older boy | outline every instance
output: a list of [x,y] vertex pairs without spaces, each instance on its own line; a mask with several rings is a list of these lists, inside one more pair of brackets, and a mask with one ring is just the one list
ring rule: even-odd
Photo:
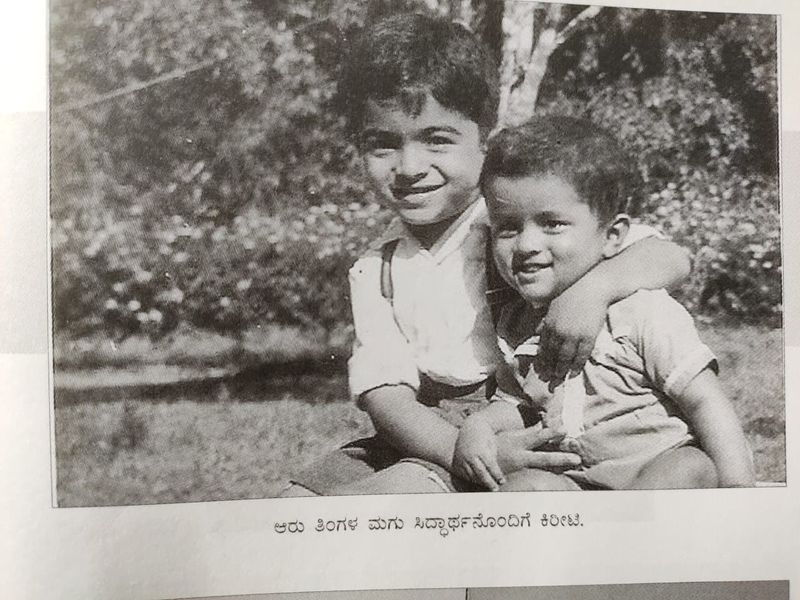
[[[450,475],[458,428],[469,408],[484,403],[493,390],[492,374],[501,357],[496,345],[490,308],[486,298],[486,210],[478,186],[486,138],[496,121],[498,89],[496,65],[476,38],[461,25],[421,15],[401,15],[374,24],[352,47],[338,84],[348,124],[364,157],[364,166],[382,203],[398,215],[387,231],[351,269],[350,282],[356,339],[349,367],[351,393],[376,425],[377,437],[356,442],[328,456],[295,479],[287,495],[403,491],[403,473],[383,485],[348,486],[407,457],[431,467],[441,489],[464,489]],[[640,230],[629,238],[642,240],[588,274],[553,302],[543,328],[550,377],[562,377],[568,369],[582,364],[602,323],[609,304],[639,289],[666,286],[685,276],[689,260],[680,248]],[[525,467],[569,467],[579,461],[574,454],[535,451],[548,438],[515,432],[496,437],[502,457],[509,470]]]

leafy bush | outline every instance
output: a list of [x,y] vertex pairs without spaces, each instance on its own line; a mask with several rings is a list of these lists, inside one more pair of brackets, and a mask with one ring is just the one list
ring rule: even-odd
[[693,274],[680,292],[681,300],[694,311],[712,315],[730,315],[777,325],[782,311],[779,192],[777,177],[777,134],[776,69],[774,49],[774,19],[744,15],[705,15],[624,10],[605,13],[605,20],[557,58],[550,78],[565,77],[568,84],[558,87],[553,80],[539,110],[583,116],[616,132],[637,162],[642,179],[637,210],[644,221],[651,223],[691,252],[694,260]]
[[690,279],[681,291],[682,301],[696,312],[707,314],[727,314],[776,325],[780,323],[782,307],[780,228],[780,216],[778,210],[778,190],[774,181],[750,180],[735,174],[722,178],[714,178],[701,171],[693,171],[681,179],[679,184],[671,183],[664,189],[650,196],[645,219],[693,253],[694,269]]
[[[232,0],[197,7],[187,0],[167,4],[153,0],[115,5],[62,0],[53,4],[51,85],[53,104],[51,201],[55,328],[78,336],[102,330],[116,338],[138,332],[159,336],[183,323],[234,333],[261,321],[335,329],[348,321],[346,270],[383,221],[355,165],[357,158],[330,103],[334,88],[329,55],[337,36],[313,25],[314,2],[247,2]],[[121,89],[126,93],[84,106],[81,101]],[[164,77],[163,83],[139,89],[136,84]],[[338,17],[345,26],[354,20],[346,10]]]

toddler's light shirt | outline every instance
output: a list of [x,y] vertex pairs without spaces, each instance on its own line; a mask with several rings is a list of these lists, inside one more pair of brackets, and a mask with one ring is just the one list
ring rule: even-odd
[[605,325],[581,374],[552,391],[535,374],[532,363],[538,349],[538,337],[534,335],[537,320],[531,317],[531,309],[520,300],[505,307],[498,323],[498,342],[504,355],[504,365],[497,373],[499,389],[496,398],[525,403],[539,411],[545,426],[556,428],[567,435],[569,444],[563,449],[578,453],[583,461],[583,470],[567,473],[580,482],[615,489],[626,489],[644,464],[668,449],[684,445],[692,440],[689,428],[675,403],[669,398],[680,394],[694,377],[707,367],[716,368],[716,359],[708,347],[700,341],[692,318],[684,308],[663,290],[640,291],[610,306]]

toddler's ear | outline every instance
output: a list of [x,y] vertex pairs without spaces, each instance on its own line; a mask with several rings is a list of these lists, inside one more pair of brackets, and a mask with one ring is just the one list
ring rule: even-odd
[[617,254],[623,245],[630,226],[630,217],[626,214],[617,214],[606,227],[606,242],[603,249],[604,258],[609,258]]

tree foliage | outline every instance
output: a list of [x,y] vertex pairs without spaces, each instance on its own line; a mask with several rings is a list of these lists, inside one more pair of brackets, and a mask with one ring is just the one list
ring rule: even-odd
[[780,212],[777,175],[778,142],[776,24],[772,17],[620,9],[601,13],[591,28],[575,38],[553,57],[547,79],[541,83],[544,97],[538,110],[583,115],[616,131],[637,159],[643,182],[641,217],[660,228],[693,253],[696,268],[683,291],[683,301],[696,310],[776,322],[781,316]]
[[[57,0],[51,3],[51,199],[55,327],[71,335],[100,332],[117,337],[140,331],[159,336],[182,324],[236,332],[265,321],[335,330],[348,322],[346,268],[386,222],[360,172],[358,158],[332,105],[335,78],[344,45],[363,24],[398,11],[431,11],[467,21],[504,62],[503,11],[516,7],[513,3],[448,0],[223,0],[211,3],[146,0],[109,1]],[[780,315],[780,266],[777,182],[777,95],[775,23],[772,17],[608,9],[592,14],[543,52],[541,41],[550,27],[557,37],[586,8],[533,6],[528,58],[538,60],[535,70],[523,62],[513,67],[505,91],[519,106],[584,115],[618,131],[638,159],[644,182],[644,214],[694,253],[697,266],[683,298],[698,309],[771,320]]]

